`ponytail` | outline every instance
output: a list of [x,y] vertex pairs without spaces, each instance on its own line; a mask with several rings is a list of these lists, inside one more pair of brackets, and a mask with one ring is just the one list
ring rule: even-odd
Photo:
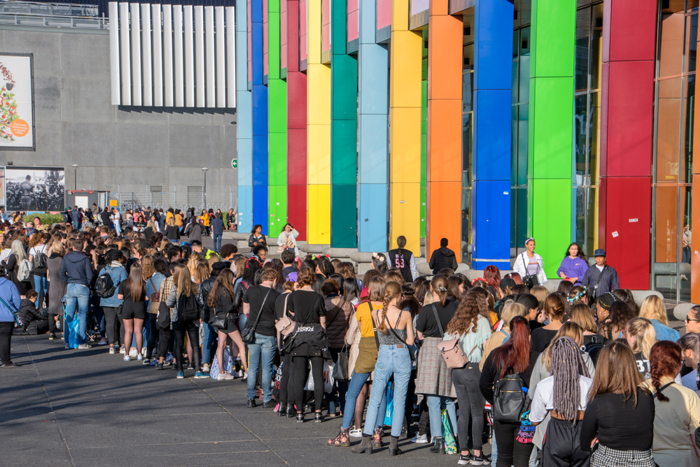
[[387,283],[384,290],[384,298],[383,305],[381,311],[381,318],[378,314],[379,321],[380,321],[378,329],[384,334],[388,334],[388,330],[386,322],[386,316],[389,304],[394,299],[400,297],[402,289],[400,284],[392,281]]

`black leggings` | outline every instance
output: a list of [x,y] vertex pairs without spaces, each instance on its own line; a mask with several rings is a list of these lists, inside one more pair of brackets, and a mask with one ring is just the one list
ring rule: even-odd
[[118,338],[117,334],[119,319],[118,321],[117,308],[115,307],[109,307],[103,306],[102,308],[104,313],[106,338],[107,338],[108,344],[113,345],[117,342],[122,340]]
[[477,363],[470,362],[463,368],[456,368],[452,370],[452,379],[455,389],[460,409],[458,421],[459,436],[459,441],[462,451],[467,449],[469,433],[468,431],[470,415],[472,419],[472,437],[473,449],[478,450],[482,450],[482,435],[484,423],[484,408],[485,400],[479,388],[480,372]]
[[159,359],[161,357],[165,358],[168,352],[169,348],[172,344],[173,340],[173,331],[169,329],[159,329],[159,335],[158,348],[157,350]]
[[294,356],[292,359],[294,370],[294,398],[298,413],[303,413],[304,403],[304,389],[308,374],[307,369],[309,360],[312,365],[312,373],[314,384],[314,402],[316,411],[321,411],[323,402],[324,387],[323,374],[323,366],[324,360],[322,356],[316,357]]
[[11,339],[13,330],[15,323],[13,322],[0,322],[0,359],[2,364],[7,364],[11,363]]
[[183,371],[183,349],[185,332],[188,336],[191,344],[193,355],[189,355],[189,361],[195,366],[195,371],[199,372],[201,363],[200,359],[199,338],[199,329],[194,320],[189,321],[173,323],[174,343],[175,348],[174,348],[177,367],[178,371]]
[[495,420],[494,427],[498,451],[497,454],[497,467],[528,467],[530,455],[533,447],[533,444],[524,444],[517,441],[516,438],[519,432],[520,424],[510,423],[502,423]]
[[282,374],[280,381],[280,395],[279,400],[281,404],[286,404],[288,401],[288,393],[292,392],[292,396],[294,390],[292,385],[293,379],[294,369],[292,363],[292,357],[289,353],[283,357]]
[[148,317],[150,329],[149,336],[147,343],[147,351],[146,358],[150,359],[153,358],[153,352],[158,338],[157,319],[157,315],[148,313]]
[[[59,315],[50,314],[47,314],[48,320],[49,331],[52,335],[56,333],[56,323],[54,319],[54,317]],[[59,318],[60,320],[60,315]]]

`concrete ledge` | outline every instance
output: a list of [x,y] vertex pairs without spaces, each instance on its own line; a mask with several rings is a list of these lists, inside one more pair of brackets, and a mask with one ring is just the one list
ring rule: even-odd
[[[686,318],[691,308],[693,308],[697,304],[689,303],[683,303],[678,305],[673,308],[672,317],[679,321],[685,321]],[[668,317],[671,318],[671,316]]]
[[663,296],[660,292],[649,290],[633,290],[632,292],[635,302],[639,306],[641,306],[642,302],[649,296],[653,295],[657,296],[663,300]]
[[330,248],[330,245],[326,244],[309,244],[304,241],[298,241],[297,243],[299,251],[307,254],[323,254],[325,249]]

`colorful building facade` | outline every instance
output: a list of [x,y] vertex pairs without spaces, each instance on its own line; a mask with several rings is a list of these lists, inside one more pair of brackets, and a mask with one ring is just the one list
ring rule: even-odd
[[588,256],[603,247],[627,289],[658,289],[668,297],[699,302],[700,238],[691,236],[696,222],[700,233],[700,202],[693,203],[693,182],[700,179],[700,165],[693,167],[695,117],[700,111],[694,100],[699,0],[298,0],[251,0],[237,12],[239,200],[239,229],[244,232],[261,223],[264,233],[276,237],[286,222],[293,223],[306,243],[371,252],[394,248],[398,235],[404,235],[412,252],[435,250],[444,236],[463,262],[478,270],[492,264],[506,271],[528,237],[535,237],[548,276],[553,278],[569,244],[577,241]]

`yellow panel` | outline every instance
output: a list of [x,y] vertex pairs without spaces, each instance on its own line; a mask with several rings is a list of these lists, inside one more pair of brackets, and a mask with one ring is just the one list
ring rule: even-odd
[[312,244],[330,244],[331,214],[331,208],[330,204],[331,198],[331,185],[314,185],[308,184],[308,220],[307,243]]
[[393,0],[392,5],[392,31],[404,31],[408,30],[409,8],[409,0]]
[[421,107],[422,94],[421,90],[422,76],[422,40],[421,36],[411,31],[398,31],[393,33],[391,44],[391,66],[390,107]]
[[412,251],[416,257],[420,256],[420,181],[413,183],[393,183],[391,193],[391,213],[390,230],[391,248],[397,248],[396,238],[401,235],[405,236],[407,240],[406,248]]
[[415,108],[391,108],[391,115],[391,182],[420,182],[421,170],[421,107]]
[[330,184],[331,180],[331,172],[330,168],[331,160],[331,136],[330,125],[308,125],[307,130],[308,139],[307,146],[307,184]]
[[330,125],[331,121],[331,76],[330,67],[320,64],[310,64],[307,69],[307,86],[308,114],[307,121],[309,125],[314,124],[325,124]]
[[307,26],[308,32],[308,51],[307,64],[321,64],[322,38],[322,0],[307,0],[308,10]]

